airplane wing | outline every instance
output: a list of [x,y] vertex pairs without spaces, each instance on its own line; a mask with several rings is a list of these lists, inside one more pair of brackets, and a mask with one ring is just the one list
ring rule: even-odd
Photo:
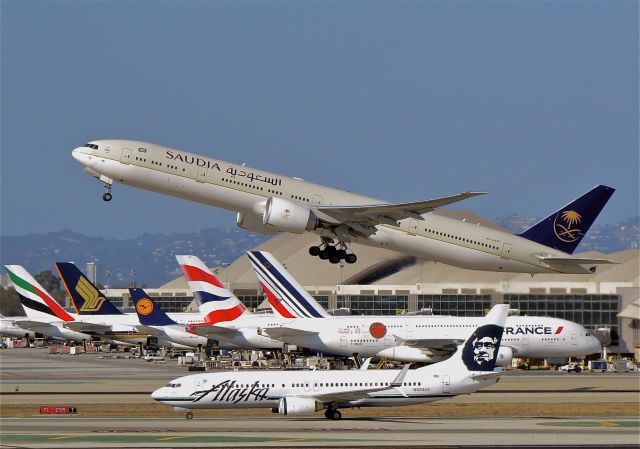
[[70,322],[65,322],[63,327],[79,332],[92,332],[100,334],[103,334],[113,328],[109,325],[96,323],[90,323],[79,321],[72,321]]
[[314,210],[317,214],[319,218],[334,224],[346,223],[344,224],[356,223],[366,226],[374,226],[378,224],[389,224],[395,226],[397,221],[406,218],[414,218],[420,220],[424,219],[420,214],[429,212],[439,207],[450,204],[472,197],[485,194],[487,192],[465,192],[456,195],[428,200],[413,202],[347,206],[317,206]]
[[395,387],[401,386],[411,364],[406,364],[392,382],[388,386],[368,387],[364,387],[344,392],[340,392],[321,394],[311,395],[311,397],[321,402],[327,403],[328,402],[344,402],[356,400],[368,397],[369,393],[386,390]]
[[281,327],[267,328],[262,328],[262,332],[271,338],[276,339],[281,339],[289,337],[308,337],[316,335],[320,332],[316,331],[313,331],[287,327],[282,325]]

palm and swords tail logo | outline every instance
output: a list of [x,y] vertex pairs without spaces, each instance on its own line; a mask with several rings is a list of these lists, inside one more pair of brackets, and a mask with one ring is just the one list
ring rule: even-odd
[[581,214],[573,210],[568,210],[558,214],[554,220],[554,232],[557,238],[564,242],[569,243],[574,242],[580,238],[583,232],[578,228],[572,227],[579,224],[582,220]]

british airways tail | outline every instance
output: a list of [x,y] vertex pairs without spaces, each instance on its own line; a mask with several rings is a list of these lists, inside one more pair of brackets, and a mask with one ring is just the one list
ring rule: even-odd
[[203,317],[203,321],[207,324],[215,324],[221,322],[232,321],[242,315],[249,314],[246,308],[235,295],[231,292],[214,276],[203,262],[198,257],[190,255],[177,255],[176,257],[190,288],[200,303],[199,309]]
[[89,280],[73,263],[63,262],[56,262],[55,266],[78,314],[83,315],[122,315],[123,313],[112,304],[96,286],[92,284]]
[[567,253],[571,255],[616,189],[603,185],[599,185],[522,233],[518,236]]
[[177,323],[166,314],[148,295],[142,288],[131,288],[129,289],[139,321],[143,326],[159,326],[176,325]]
[[331,316],[325,310],[270,253],[262,251],[249,251],[247,254],[271,306],[275,313],[287,318],[309,317],[320,318]]

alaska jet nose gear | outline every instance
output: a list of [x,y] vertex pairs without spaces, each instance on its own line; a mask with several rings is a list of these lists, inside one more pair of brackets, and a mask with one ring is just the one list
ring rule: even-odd
[[111,183],[105,181],[104,186],[106,189],[107,190],[102,196],[103,201],[107,202],[111,201],[112,197],[111,191],[112,185]]
[[[318,246],[311,246],[309,249],[309,254],[313,256],[317,256],[322,260],[328,260],[333,264],[338,264],[342,260],[349,264],[354,264],[357,260],[357,256],[354,254],[348,254],[346,244],[342,242],[338,244],[333,244],[333,239],[326,237],[322,237],[322,243]],[[339,244],[341,248],[337,248]]]

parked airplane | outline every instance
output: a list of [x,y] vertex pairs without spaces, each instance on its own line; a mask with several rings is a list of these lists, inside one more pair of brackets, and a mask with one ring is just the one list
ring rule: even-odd
[[433,401],[462,394],[469,394],[498,381],[499,373],[494,370],[508,310],[507,305],[496,305],[458,348],[454,355],[445,361],[409,371],[407,365],[401,370],[369,370],[257,371],[211,373],[186,376],[171,381],[168,385],[153,392],[151,398],[189,411],[186,418],[193,417],[191,410],[201,408],[271,408],[275,412],[286,416],[307,415],[325,409],[325,416],[329,419],[341,419],[339,408],[408,405]]
[[178,323],[170,317],[151,299],[143,289],[139,288],[131,288],[129,289],[140,324],[135,327],[142,333],[157,337],[159,347],[168,347],[180,349],[187,349],[207,346],[208,342],[207,338],[189,332],[188,326],[182,325]]
[[[393,360],[420,362],[435,362],[447,357],[461,341],[465,340],[471,330],[478,326],[480,318],[426,315],[376,316],[330,316],[323,308],[270,253],[262,251],[251,251],[247,253],[272,308],[276,314],[292,319],[278,327],[270,327],[262,330],[265,334],[290,344],[294,344],[324,352],[365,357],[386,357]],[[559,318],[529,316],[508,316],[498,359],[498,366],[510,365],[513,357],[528,358],[582,357],[600,351],[600,344],[597,338],[579,324]]]
[[103,182],[107,190],[102,199],[110,202],[112,184],[116,182],[238,212],[237,223],[241,228],[270,235],[279,231],[294,233],[314,232],[321,237],[321,245],[309,247],[310,254],[337,264],[342,260],[353,264],[358,257],[346,250],[351,242],[384,248],[469,269],[495,271],[534,273],[551,272],[585,274],[594,273],[598,264],[614,263],[608,260],[573,257],[572,253],[614,191],[612,187],[598,186],[519,235],[515,235],[462,220],[453,219],[434,212],[436,208],[482,194],[478,192],[467,192],[447,197],[407,203],[390,203],[364,196],[219,160],[145,142],[126,140],[95,140],[73,150],[72,156],[85,166],[85,171]]
[[26,316],[12,316],[8,317],[0,314],[0,336],[4,337],[19,338],[26,338],[29,340],[33,340],[36,336],[35,332],[29,330],[21,327],[16,324],[16,321],[21,321],[26,319]]
[[[209,270],[201,270],[202,277],[195,277],[196,288],[205,290],[193,292],[201,302],[198,313],[168,313],[167,316],[178,324],[187,326],[207,338],[217,341],[217,347],[221,349],[231,349],[246,348],[265,349],[282,348],[283,344],[266,336],[257,335],[255,324],[246,321],[234,323],[226,322],[235,318],[237,313],[245,309],[238,299],[225,289],[221,291],[228,301],[210,300],[205,289],[217,288],[205,286],[208,282],[222,284],[211,274],[206,275]],[[73,325],[76,329],[90,330],[123,344],[148,344],[149,334],[149,329],[141,330],[137,313],[124,313],[117,309],[96,286],[92,284],[80,270],[72,263],[55,262],[55,266],[78,314],[78,322]],[[183,267],[184,271],[199,276],[199,271],[190,267]],[[232,301],[236,301],[231,307],[231,312],[223,308]]]
[[79,332],[68,327],[70,323],[74,323],[76,318],[64,310],[58,303],[21,265],[4,265],[6,270],[27,316],[19,320],[15,320],[15,324],[24,329],[55,339],[75,341],[79,343],[92,341],[92,337],[89,333]]

